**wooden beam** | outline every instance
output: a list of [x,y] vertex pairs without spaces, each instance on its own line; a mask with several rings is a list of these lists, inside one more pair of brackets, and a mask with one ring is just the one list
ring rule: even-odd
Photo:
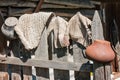
[[[4,59],[6,60],[0,60],[0,63],[5,64],[22,65],[20,66],[32,66],[46,68],[52,68],[57,69],[68,70],[83,71],[87,72],[92,71],[92,66],[86,63],[87,64],[83,63],[85,64],[78,62],[80,63],[68,62],[57,61],[45,60],[31,59],[29,59],[25,62],[18,58],[14,58],[8,57],[6,58]],[[0,57],[1,58],[3,59],[3,57]],[[80,69],[81,67],[82,69],[83,70]]]
[[[10,0],[5,1],[7,0],[0,0],[0,6],[7,6],[20,7],[36,7],[37,4],[34,2],[23,1],[13,0],[12,1]],[[19,3],[19,4],[18,5],[18,3]]]
[[95,1],[105,2],[109,2],[107,3],[112,2],[116,2],[114,3],[119,2],[120,2],[120,0],[92,0]]
[[59,5],[72,6],[82,8],[95,8],[95,6],[91,4],[86,4],[85,2],[83,3],[74,3],[71,1],[72,2],[59,1],[46,0],[44,0],[44,3],[56,4]]
[[[94,72],[94,80],[111,80],[110,77],[111,74],[111,70],[110,63],[105,63],[105,64],[97,62],[98,61],[94,61],[94,66],[93,64]],[[104,40],[103,29],[102,23],[98,12],[99,11],[95,11],[95,12],[92,23],[91,27],[92,29],[91,28],[92,32],[92,37],[93,41],[97,39],[102,40]]]
[[43,5],[44,0],[39,0],[39,2],[37,6],[36,7],[35,11],[33,12],[37,12],[41,9],[42,3]]

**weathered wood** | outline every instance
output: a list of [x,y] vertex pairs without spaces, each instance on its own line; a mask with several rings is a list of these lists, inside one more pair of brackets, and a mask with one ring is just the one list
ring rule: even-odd
[[[102,40],[100,39],[104,40],[103,31],[101,20],[97,11],[95,11],[95,12],[92,23],[91,27],[92,29],[91,28],[92,32],[92,39],[93,41],[97,39],[98,39]],[[94,79],[97,80],[105,80],[105,77],[104,68],[103,64],[99,63],[94,61],[94,66],[93,64],[94,72]]]
[[94,76],[94,80],[105,80],[105,76],[104,65],[100,63],[94,62],[93,69],[94,67],[94,74],[93,72]]
[[[21,80],[22,79],[21,76],[21,66],[15,65],[10,65],[10,68],[11,80]],[[12,58],[17,57],[19,57],[20,53],[20,42],[18,40],[14,40],[10,42],[10,49],[13,49],[10,51],[11,55]]]
[[43,5],[44,0],[39,0],[39,2],[37,6],[36,7],[35,11],[33,12],[37,12],[41,9],[42,3]]
[[[70,48],[71,48],[71,44],[70,46],[67,46],[67,52],[68,62],[74,62],[73,56],[72,52]],[[69,80],[75,80],[75,71],[73,70],[69,70],[69,74],[70,78]]]
[[[87,65],[88,59],[86,59],[83,52],[84,52],[85,48],[84,46],[75,42],[73,42],[73,53],[70,54],[73,54],[73,58],[75,63],[79,63],[79,62],[83,63],[80,67],[80,71],[76,71],[75,74],[75,79],[80,80],[89,80],[90,79],[89,74],[89,72],[85,72],[81,70],[85,70],[86,68],[90,68],[90,67],[86,66],[83,66],[86,64]],[[92,65],[91,67],[91,71],[92,69]],[[86,75],[87,75],[87,76],[86,77]]]
[[105,67],[105,80],[111,80],[111,74],[112,72],[110,63],[104,65]]
[[114,3],[119,2],[120,2],[119,0],[108,0],[110,1],[106,0],[92,0],[95,1],[105,2],[109,2],[107,3],[112,2],[116,2]]
[[103,28],[100,17],[99,18],[99,14],[96,10],[93,18],[92,25],[91,24],[92,28],[92,37],[93,41],[97,39],[104,40],[103,29]]
[[[101,64],[103,63],[99,63],[95,61],[94,62],[94,67],[93,65],[94,69],[94,79],[97,80],[111,80],[110,78],[111,72],[110,65],[108,62],[109,65],[104,64],[106,65]],[[92,25],[91,24],[92,30],[92,37],[93,41],[96,39],[104,40],[103,29],[102,25],[101,20],[97,11],[96,11],[94,15]]]
[[[1,31],[2,24],[4,23],[4,19],[2,13],[0,11],[0,56],[2,56],[4,58],[0,60],[4,60],[5,56],[7,55],[5,50],[7,47],[7,41],[5,37],[3,35]],[[0,64],[0,80],[8,80],[9,79],[8,70],[7,72],[8,66],[9,65],[4,64]]]
[[60,1],[56,0],[58,1],[50,0],[44,0],[45,3],[48,3],[61,5],[69,6],[73,6],[81,8],[95,8],[95,6],[91,4],[87,4],[84,2],[85,3],[80,3],[80,1],[77,3],[73,3],[74,1],[73,2],[71,1],[67,2],[69,1],[65,2],[66,1]]
[[[17,0],[6,0],[8,1],[4,0],[0,0],[0,6],[7,6],[20,7],[36,7],[36,3],[32,2],[25,1]],[[18,3],[19,3],[19,4],[18,5]]]
[[20,9],[22,8],[17,8],[13,7],[13,9],[12,7],[9,13],[9,16],[14,16],[18,14],[22,14],[20,15],[27,13],[25,14],[33,13],[34,9],[35,8],[24,8]]
[[[67,48],[55,48],[54,45],[54,41],[53,43],[54,39],[51,39],[51,44],[52,42],[51,46],[52,45],[51,47],[53,51],[51,52],[54,52],[50,54],[51,56],[51,60],[53,61],[66,62],[67,64]],[[54,74],[53,72],[54,76],[54,80],[69,80],[70,79],[69,75],[69,71],[68,70],[64,70],[52,68],[54,69]],[[54,35],[53,33],[52,35]],[[52,38],[54,38],[53,36]],[[62,66],[64,66],[63,64]],[[56,63],[56,65],[57,65],[57,64]],[[55,66],[55,65],[54,64],[54,66]],[[70,66],[70,65],[69,64],[69,66]]]
[[[41,39],[38,47],[36,51],[35,52],[35,59],[46,60],[48,60],[48,50],[47,37],[47,33],[46,28],[45,28],[41,37]],[[44,68],[40,68],[36,67],[36,74],[37,78],[36,76],[37,80],[49,80],[49,66],[48,68],[42,67]],[[42,65],[41,63],[40,65]],[[35,63],[35,62],[34,61],[34,63]],[[48,64],[47,63],[47,65],[48,65]],[[34,66],[35,66],[35,65],[34,64]]]
[[56,8],[54,9],[59,8],[57,9],[61,8],[66,9],[66,8],[71,9],[75,8],[74,9],[80,8],[75,6],[70,6],[60,5],[56,4],[44,3],[41,7],[42,9],[47,8]]
[[[55,61],[44,60],[34,59],[29,59],[25,62],[24,62],[18,58],[13,58],[7,57],[5,61],[0,61],[0,63],[9,64],[19,65],[24,66],[32,66],[46,68],[51,68],[65,70],[72,70],[79,71],[83,71],[87,72],[92,71],[91,67],[92,66],[88,64],[84,64],[80,62],[78,63],[67,62]],[[84,69],[80,69],[80,67],[81,67],[84,66]]]
[[0,80],[9,80],[8,67],[8,65],[4,64],[0,64]]
[[32,80],[32,66],[28,67],[30,66],[23,66],[22,69],[23,80]]

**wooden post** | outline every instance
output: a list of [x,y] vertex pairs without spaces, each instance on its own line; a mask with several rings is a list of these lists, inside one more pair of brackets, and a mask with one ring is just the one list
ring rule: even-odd
[[[110,74],[111,76],[111,70],[109,62],[108,64],[97,63],[99,62],[94,61],[94,67],[93,65],[94,69],[94,80],[111,80]],[[97,11],[96,10],[93,18],[91,29],[92,27],[92,37],[93,41],[96,39],[104,40],[103,29],[103,28],[100,17]]]
[[75,71],[75,80],[89,80],[90,78],[89,72],[85,71],[87,72],[82,72],[82,68],[84,71],[84,69],[83,65],[88,62],[88,59],[85,59],[84,53],[83,53],[85,49],[85,47],[84,46],[73,41],[72,44],[73,42],[73,58],[75,63],[79,63],[80,62],[84,64],[80,67],[81,72],[79,71]]
[[[48,60],[48,50],[47,37],[47,33],[46,28],[45,28],[41,37],[40,43],[36,51],[35,52],[35,59],[46,60]],[[40,68],[36,67],[36,79],[39,80],[49,80],[49,68]]]
[[[0,13],[0,56],[5,57],[7,55],[5,50],[7,47],[7,41],[5,37],[2,33],[1,31],[1,27],[4,22],[4,21],[1,11]],[[9,78],[8,69],[8,65],[6,64],[0,64],[0,80],[8,80]],[[0,59],[0,60],[4,60],[5,59]]]
[[[67,52],[67,48],[55,48],[54,45],[54,37],[52,36],[54,36],[53,32],[52,32],[49,37],[49,49],[50,51],[49,56],[51,57],[49,57],[51,61],[58,61],[67,62],[68,60]],[[69,71],[67,70],[65,70],[53,69],[53,73],[51,74],[55,75],[51,77],[51,80],[70,80]],[[51,68],[51,70],[52,70],[52,69]]]
[[[15,65],[10,65],[9,69],[10,67],[11,80],[21,80],[22,79],[21,74],[21,66]],[[14,40],[10,42],[10,48],[12,49],[10,53],[11,53],[11,57],[14,58],[15,57],[19,57],[20,53],[20,44],[19,40]]]
[[[21,66],[22,74],[23,80],[32,80],[32,66]],[[29,59],[31,55],[31,54],[32,53],[28,52],[23,51],[22,53],[25,57],[23,58],[26,58],[26,62],[28,58]]]

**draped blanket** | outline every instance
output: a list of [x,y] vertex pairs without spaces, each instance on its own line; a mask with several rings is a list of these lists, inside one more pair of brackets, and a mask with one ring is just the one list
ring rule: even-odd
[[88,41],[87,42],[88,38],[88,35],[92,34],[91,33],[91,31],[90,31],[88,26],[91,25],[91,20],[84,16],[79,12],[77,12],[69,21],[68,23],[69,31],[70,38],[75,41],[82,44],[82,45],[86,46]]
[[19,19],[18,23],[15,27],[15,30],[21,41],[27,50],[29,50],[33,49],[37,47],[40,41],[41,35],[44,28],[45,27],[48,20],[53,13],[52,12],[46,13],[48,12],[38,12],[40,13],[26,14],[22,15]]
[[15,25],[14,29],[18,36],[25,48],[25,49],[30,50],[31,50],[37,47],[39,44],[41,37],[43,31],[46,26],[48,36],[53,30],[54,34],[54,42],[55,48],[59,48],[69,46],[70,43],[69,42],[70,37],[71,39],[80,43],[85,46],[87,45],[87,37],[90,33],[90,31],[88,27],[90,24],[91,26],[91,20],[90,20],[86,17],[84,16],[79,12],[74,15],[68,22],[64,19],[61,17],[55,15],[54,13],[50,12],[38,12],[40,13],[26,14],[22,15],[18,20],[18,22],[16,26]]
[[69,46],[69,33],[68,22],[62,18],[58,16],[59,17],[54,17],[51,21],[48,27],[48,35],[53,29],[54,33],[54,40],[55,48],[57,48]]

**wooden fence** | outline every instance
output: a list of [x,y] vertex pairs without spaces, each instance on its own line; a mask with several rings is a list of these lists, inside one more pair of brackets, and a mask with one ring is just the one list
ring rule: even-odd
[[[21,44],[19,40],[11,40],[9,44],[10,52],[6,57],[0,57],[0,80],[90,80],[90,72],[94,71],[94,79],[97,80],[110,80],[110,76],[111,72],[110,64],[101,64],[96,62],[95,61],[93,65],[89,63],[89,60],[85,58],[84,53],[85,49],[82,45],[75,42],[71,40],[70,42],[70,46],[69,47],[61,48],[54,48],[53,41],[53,33],[52,31],[48,38],[47,37],[47,33],[46,28],[43,32],[38,48],[34,50],[29,52],[22,49],[23,46]],[[96,12],[93,19],[92,30],[93,30],[92,32],[93,34],[96,33],[95,35],[100,37],[99,39],[101,39],[101,36],[98,35],[102,35],[97,33],[102,32],[103,32],[103,29],[100,17],[99,18],[98,12]],[[97,28],[94,27],[98,26],[97,27]],[[97,32],[98,30],[99,32]]]
[[7,57],[3,57],[1,53],[0,62],[0,80],[89,80],[90,78],[90,73],[88,73],[92,71],[92,66],[89,62],[89,60],[85,58],[83,53],[85,49],[82,45],[77,43],[73,41],[71,41],[71,45],[69,47],[61,48],[54,48],[53,41],[53,35],[52,31],[48,38],[47,37],[47,32],[45,28],[41,37],[40,44],[37,49],[29,52],[22,49],[23,46],[21,44],[19,39],[12,40],[8,41],[9,43],[8,47],[10,51],[10,53],[8,54],[3,54]]
[[[47,37],[46,30],[44,30],[40,43],[41,43],[38,48],[34,51],[29,52],[21,51],[21,44],[19,40],[15,40],[11,41],[10,45],[12,45],[12,50],[10,51],[11,55],[6,57],[0,57],[0,80],[89,80],[89,73],[92,69],[92,65],[89,64],[88,60],[84,58],[83,54],[83,50],[86,48],[82,47],[82,45],[78,44],[75,42],[71,41],[71,45],[67,48],[61,48],[57,49],[50,43],[53,43],[53,37],[52,32],[49,38],[48,40]],[[85,76],[84,74],[80,72],[84,72]],[[49,43],[49,47],[48,45]],[[82,75],[80,75],[81,73]]]
[[[10,55],[6,54],[8,55],[5,57],[0,57],[0,80],[90,80],[90,79],[92,80],[92,76],[89,74],[92,72],[94,72],[94,79],[97,80],[110,80],[111,70],[110,65],[109,63],[105,64],[97,63],[99,62],[94,62],[94,64],[90,64],[90,60],[86,59],[84,55],[85,47],[84,47],[80,44],[71,40],[70,42],[70,46],[69,47],[61,48],[54,48],[53,41],[53,33],[52,31],[48,38],[47,35],[46,27],[41,37],[40,43],[37,49],[29,52],[22,49],[22,47],[23,47],[18,39],[10,41],[9,45]],[[103,33],[103,29],[100,17],[97,11],[96,11],[94,16],[93,19],[92,26],[91,24],[92,30],[92,39],[104,39]]]

